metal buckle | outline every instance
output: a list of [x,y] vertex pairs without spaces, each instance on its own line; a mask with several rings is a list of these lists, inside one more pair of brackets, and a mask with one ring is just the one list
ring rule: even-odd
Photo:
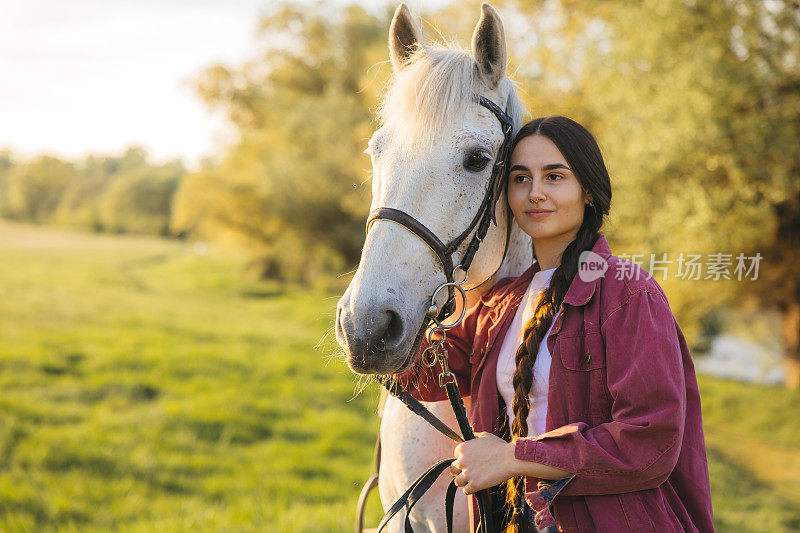
[[444,388],[446,384],[451,383],[456,384],[456,378],[454,374],[450,372],[447,361],[447,356],[448,354],[446,350],[442,350],[442,352],[437,356],[442,368],[442,371],[439,376],[439,381],[440,387]]
[[[450,372],[442,372],[439,376],[439,381],[440,387],[444,388],[448,383],[456,384],[456,380],[455,375]],[[449,381],[445,380],[449,379]]]

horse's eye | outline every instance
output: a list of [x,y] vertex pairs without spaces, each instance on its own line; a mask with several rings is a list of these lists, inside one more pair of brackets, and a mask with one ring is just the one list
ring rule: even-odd
[[463,164],[466,169],[473,172],[477,172],[481,171],[486,168],[487,165],[490,160],[491,159],[481,152],[471,152],[466,158]]

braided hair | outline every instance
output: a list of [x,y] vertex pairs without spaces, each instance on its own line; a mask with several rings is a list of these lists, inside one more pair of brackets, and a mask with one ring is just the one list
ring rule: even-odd
[[[583,220],[575,238],[563,251],[560,264],[553,273],[550,283],[539,299],[532,317],[523,328],[523,341],[517,350],[515,358],[516,366],[512,382],[514,390],[513,408],[514,418],[511,430],[513,440],[528,436],[529,430],[527,420],[531,408],[529,399],[533,378],[533,369],[539,347],[551,325],[578,270],[580,256],[584,251],[591,250],[598,238],[604,215],[609,213],[611,197],[610,179],[597,142],[588,130],[573,120],[562,116],[552,116],[535,119],[523,126],[515,136],[512,146],[512,152],[521,139],[531,135],[543,135],[554,143],[566,160],[585,191],[592,195],[592,203],[585,205]],[[512,509],[507,533],[530,533],[531,529],[523,512],[524,504],[523,476],[516,476],[507,482],[507,504]]]

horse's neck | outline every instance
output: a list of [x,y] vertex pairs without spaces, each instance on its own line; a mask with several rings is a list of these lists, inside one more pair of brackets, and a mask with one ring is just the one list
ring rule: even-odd
[[[507,251],[503,262],[489,283],[484,284],[475,290],[467,291],[467,307],[473,306],[481,296],[487,292],[500,280],[507,277],[514,277],[518,276],[530,266],[533,260],[532,245],[530,237],[522,231],[520,227],[512,221],[513,225]],[[460,313],[460,306],[456,312]]]

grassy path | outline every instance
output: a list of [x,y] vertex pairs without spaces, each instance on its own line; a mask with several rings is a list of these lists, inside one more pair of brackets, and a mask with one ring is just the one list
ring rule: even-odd
[[[372,447],[377,429],[375,388],[355,396],[356,382],[343,363],[327,358],[336,348],[330,334],[337,295],[241,280],[239,259],[210,250],[200,255],[191,245],[154,239],[88,235],[0,223],[0,531],[351,531],[355,499],[371,468]],[[800,413],[800,396],[779,389],[749,386],[701,377],[718,531],[800,531],[800,433],[795,423]],[[372,505],[370,520],[378,520],[378,505]]]

